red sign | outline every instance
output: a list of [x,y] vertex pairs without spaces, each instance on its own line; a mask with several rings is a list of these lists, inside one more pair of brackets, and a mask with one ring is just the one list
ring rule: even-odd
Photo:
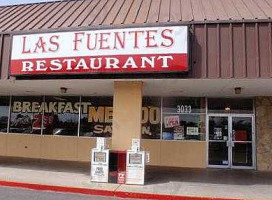
[[120,184],[125,184],[126,182],[126,172],[124,171],[120,171],[122,172],[118,172],[117,183]]
[[187,33],[188,31],[186,26],[175,26],[171,27],[137,28],[104,30],[73,32],[66,32],[42,34],[22,35],[17,35],[13,37],[13,41],[10,70],[11,75],[44,74],[67,74],[98,73],[143,72],[179,72],[188,70],[187,61]]

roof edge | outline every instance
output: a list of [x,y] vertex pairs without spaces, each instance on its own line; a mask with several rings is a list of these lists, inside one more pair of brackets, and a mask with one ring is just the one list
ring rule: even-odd
[[0,8],[12,7],[14,6],[29,5],[42,4],[53,3],[62,2],[77,1],[85,1],[83,0],[60,0],[52,1],[54,0],[50,0],[48,1],[38,2],[26,3],[16,4],[8,5],[4,5],[0,6]]
[[[34,29],[28,30],[10,31],[6,31],[0,32],[1,35],[14,35],[29,34],[44,33],[65,32],[79,31],[94,30],[114,29],[129,28],[153,27],[168,26],[178,26],[205,25],[213,25],[222,24],[220,25],[227,24],[246,24],[267,23],[272,23],[272,19],[257,19],[253,20],[221,20],[211,21],[207,20],[203,21],[191,21],[169,22],[159,22],[151,23],[135,24],[123,25],[125,24],[119,25],[102,25],[96,26],[74,27],[70,27],[51,29]],[[67,0],[70,1],[72,0]]]

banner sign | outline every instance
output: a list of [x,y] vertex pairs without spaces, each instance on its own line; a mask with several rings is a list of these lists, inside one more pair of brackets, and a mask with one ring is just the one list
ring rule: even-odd
[[73,32],[64,32],[37,34],[19,35],[13,36],[10,69],[10,75],[15,76],[19,75],[70,74],[114,73],[149,72],[182,72],[188,70],[187,59],[188,49],[187,45],[188,33],[188,26],[169,26],[166,27],[130,28],[122,29],[96,30]]

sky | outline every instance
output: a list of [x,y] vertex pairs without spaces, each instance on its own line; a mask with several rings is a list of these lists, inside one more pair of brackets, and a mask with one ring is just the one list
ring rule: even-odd
[[7,5],[13,5],[22,4],[29,3],[42,2],[55,1],[57,0],[0,0],[0,6]]

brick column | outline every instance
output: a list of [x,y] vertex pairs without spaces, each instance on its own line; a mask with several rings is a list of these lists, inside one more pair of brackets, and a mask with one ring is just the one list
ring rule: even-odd
[[255,101],[256,113],[256,135],[257,165],[257,170],[264,171],[272,171],[272,97],[256,97]]

